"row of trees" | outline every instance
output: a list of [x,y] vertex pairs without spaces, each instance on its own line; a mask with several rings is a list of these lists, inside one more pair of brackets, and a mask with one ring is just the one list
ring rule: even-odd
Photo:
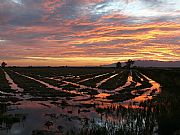
[[[123,67],[128,68],[130,69],[135,62],[136,61],[134,61],[130,59],[126,62],[125,61],[125,66]],[[121,62],[117,62],[116,64],[116,68],[121,68],[122,67]],[[1,66],[2,68],[6,67],[7,63],[3,62],[2,61]]]
[[[129,69],[133,66],[131,65],[134,65],[135,61],[134,61],[130,59],[126,62],[125,61],[125,66],[124,67]],[[116,68],[121,68],[122,67],[121,62],[117,62],[116,64]]]

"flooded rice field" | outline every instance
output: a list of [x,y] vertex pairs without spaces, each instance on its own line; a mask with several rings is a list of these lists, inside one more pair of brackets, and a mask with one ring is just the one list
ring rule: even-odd
[[0,69],[0,97],[1,95],[0,103],[0,135],[67,135],[82,134],[87,135],[96,134],[105,135],[103,134],[119,135],[130,134],[134,135],[145,134],[158,134],[159,127],[158,114],[160,111],[157,101],[151,102],[161,94],[161,84],[152,78],[153,74],[147,73],[143,70],[133,69],[95,68],[34,68],[31,67],[27,68],[12,68]]

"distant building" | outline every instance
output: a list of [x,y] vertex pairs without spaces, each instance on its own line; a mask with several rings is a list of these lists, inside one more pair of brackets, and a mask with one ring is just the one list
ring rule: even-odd
[[8,63],[2,62],[1,65],[2,68],[4,68],[7,64]]

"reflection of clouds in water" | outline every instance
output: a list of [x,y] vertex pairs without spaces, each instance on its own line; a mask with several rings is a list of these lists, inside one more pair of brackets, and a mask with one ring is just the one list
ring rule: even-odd
[[89,6],[90,12],[93,14],[101,15],[105,14],[118,13],[123,14],[128,16],[143,17],[152,17],[169,16],[173,16],[180,15],[179,11],[180,9],[180,1],[174,0],[148,0],[150,1],[144,0],[131,0],[127,1],[121,0],[114,0],[110,1],[106,1],[90,5]]

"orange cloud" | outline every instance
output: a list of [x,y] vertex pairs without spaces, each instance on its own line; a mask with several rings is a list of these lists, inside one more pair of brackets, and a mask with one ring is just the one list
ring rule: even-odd
[[[144,23],[137,23],[138,18],[132,18],[127,15],[114,13],[99,15],[81,14],[81,6],[89,4],[94,4],[103,2],[105,0],[96,0],[74,1],[75,5],[68,3],[70,1],[50,0],[40,1],[35,7],[33,3],[28,3],[29,7],[27,11],[26,3],[23,3],[25,7],[15,7],[14,10],[21,10],[17,8],[22,8],[22,14],[18,14],[10,13],[7,11],[1,16],[3,24],[0,30],[0,57],[10,63],[20,65],[49,65],[47,64],[56,65],[100,65],[118,61],[119,60],[124,61],[131,58],[132,59],[167,60],[180,60],[180,51],[179,46],[180,42],[179,38],[180,32],[180,25],[178,21],[168,21],[160,19],[149,20],[140,18]],[[23,17],[27,15],[27,19],[17,19],[13,16],[19,17]],[[28,10],[31,6],[36,12]],[[39,9],[37,10],[38,5]]]

